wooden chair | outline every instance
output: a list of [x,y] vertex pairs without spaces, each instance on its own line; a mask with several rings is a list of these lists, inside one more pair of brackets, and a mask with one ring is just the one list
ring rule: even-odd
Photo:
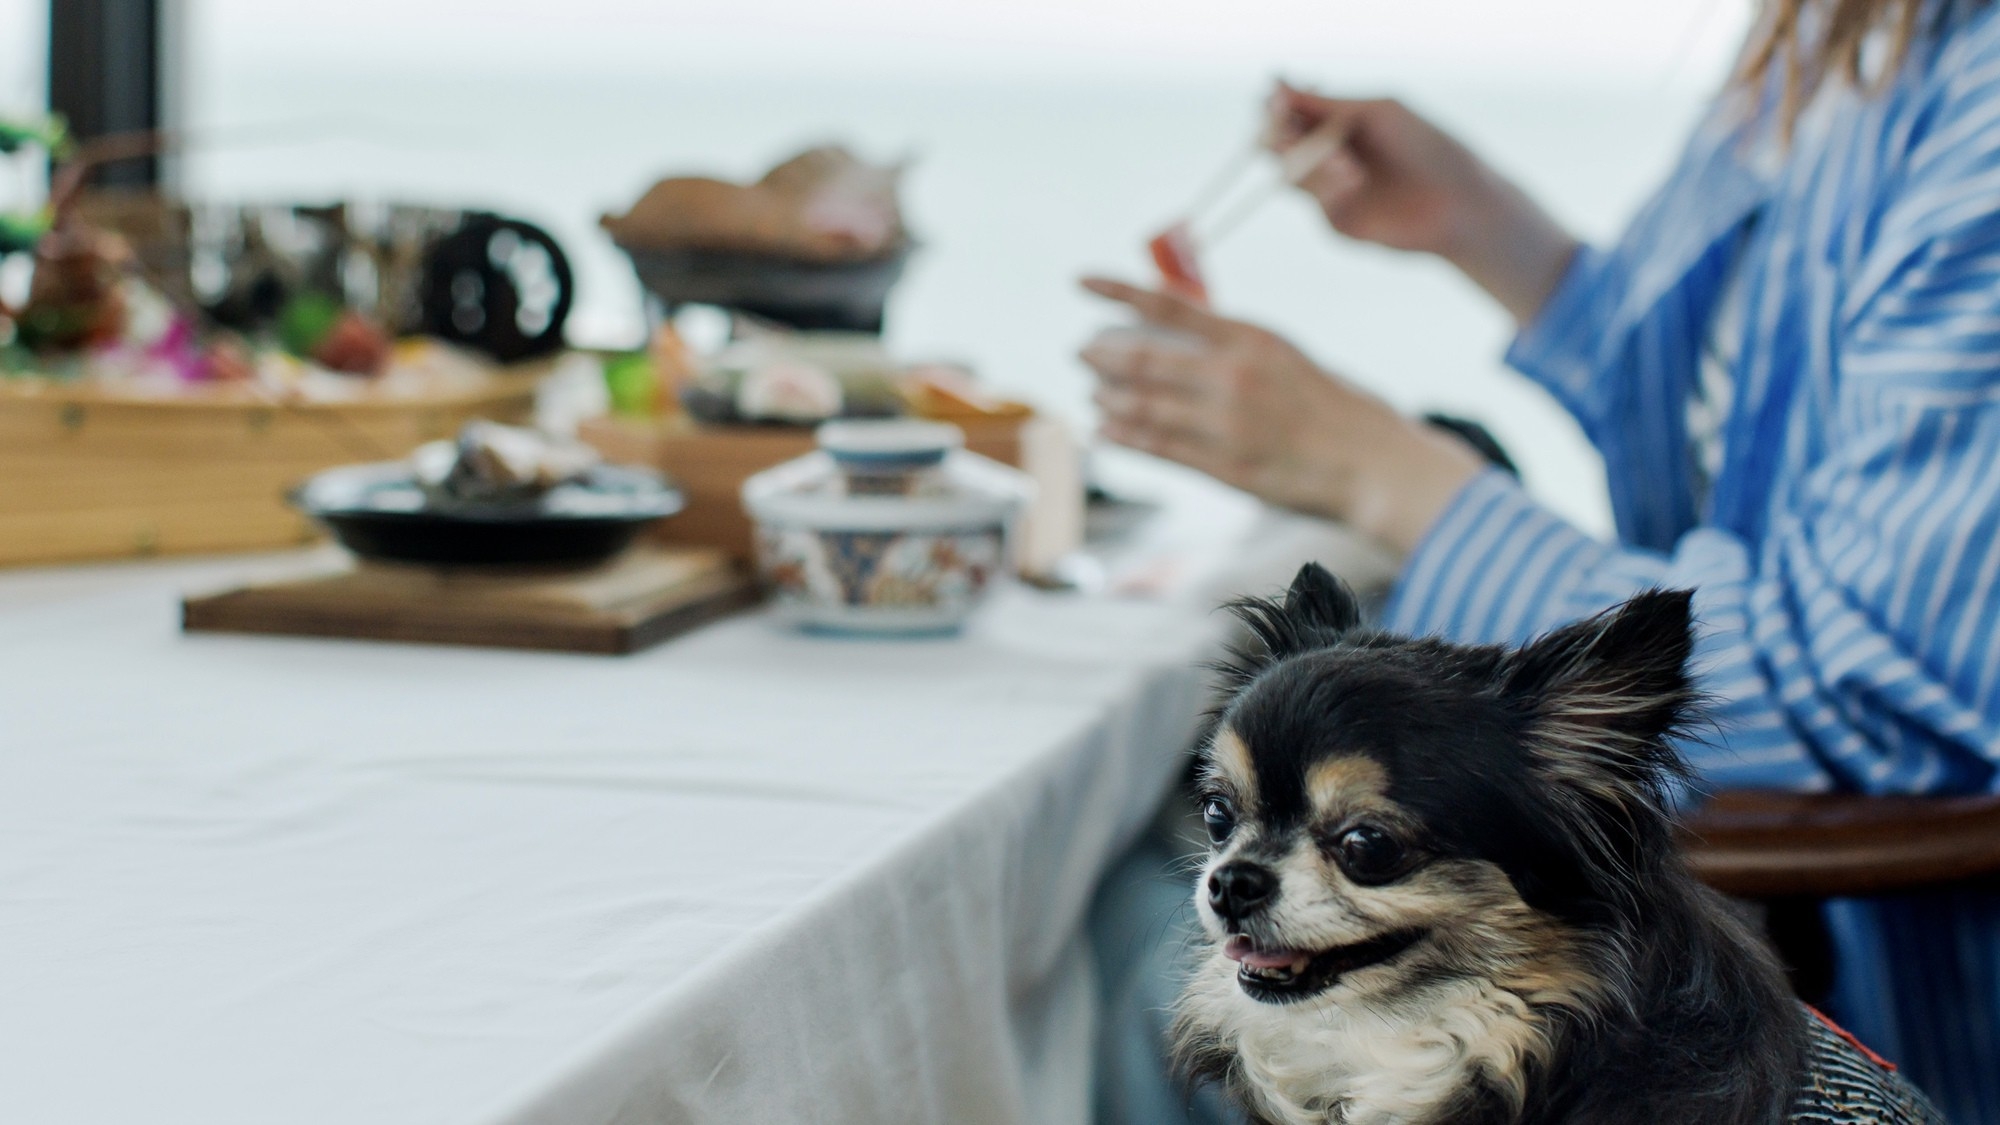
[[1820,795],[1743,791],[1720,794],[1689,818],[1682,831],[1694,872],[1717,891],[1762,905],[1767,930],[1791,971],[1794,988],[1809,1001],[1823,1000],[1833,981],[1833,955],[1820,908],[1827,898],[1874,896],[2000,886],[2000,797],[1945,798]]

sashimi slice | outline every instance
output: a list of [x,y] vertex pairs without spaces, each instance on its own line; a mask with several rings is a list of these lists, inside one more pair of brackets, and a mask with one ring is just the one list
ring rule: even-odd
[[1191,230],[1186,222],[1176,222],[1156,236],[1147,244],[1166,290],[1202,306],[1208,305],[1208,291],[1202,276]]

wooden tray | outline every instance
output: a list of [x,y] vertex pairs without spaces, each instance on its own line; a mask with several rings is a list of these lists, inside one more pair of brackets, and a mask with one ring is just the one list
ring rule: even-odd
[[186,631],[245,632],[619,654],[640,650],[755,602],[759,594],[751,581],[720,552],[640,547],[599,566],[580,570],[548,567],[454,568],[368,562],[301,579],[184,599],[183,626]]
[[425,398],[289,405],[215,394],[161,399],[134,398],[87,387],[0,378],[0,517],[0,566],[179,553],[280,548],[319,538],[318,528],[286,506],[283,493],[309,475],[342,463],[400,458],[425,441],[450,436],[470,417],[522,422],[532,413],[535,386],[547,367],[536,365],[499,375],[479,389]]

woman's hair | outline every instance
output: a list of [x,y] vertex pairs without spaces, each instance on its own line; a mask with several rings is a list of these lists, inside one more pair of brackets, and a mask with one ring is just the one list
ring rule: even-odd
[[[1760,90],[1773,73],[1782,70],[1783,80],[1780,116],[1788,133],[1800,110],[1829,78],[1861,85],[1885,81],[1902,65],[1919,33],[1920,20],[1930,0],[1763,0],[1765,8],[1736,77],[1744,89]],[[1864,56],[1864,46],[1876,35],[1882,36],[1885,52],[1878,70]]]

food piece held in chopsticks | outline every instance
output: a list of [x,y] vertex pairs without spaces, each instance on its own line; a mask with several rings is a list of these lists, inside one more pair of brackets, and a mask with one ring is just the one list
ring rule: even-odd
[[1192,232],[1188,222],[1175,222],[1152,239],[1148,245],[1165,290],[1204,307],[1208,304],[1208,291],[1203,279]]
[[1241,190],[1243,175],[1257,163],[1255,158],[1265,146],[1278,144],[1269,138],[1227,163],[1180,219],[1151,239],[1148,245],[1165,290],[1206,307],[1209,293],[1203,278],[1198,251],[1213,246],[1236,229],[1284,187],[1297,186],[1345,143],[1344,130],[1335,123],[1321,122],[1295,139],[1288,137],[1274,151],[1278,158],[1277,175]]

